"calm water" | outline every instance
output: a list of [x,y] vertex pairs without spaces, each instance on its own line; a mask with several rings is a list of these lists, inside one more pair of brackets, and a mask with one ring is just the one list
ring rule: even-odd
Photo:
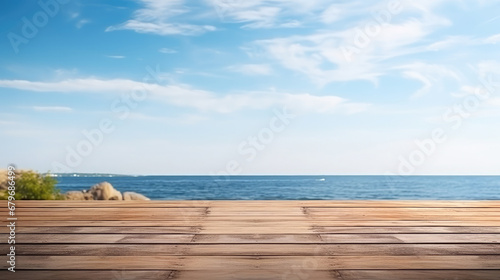
[[237,176],[224,180],[209,176],[146,176],[132,177],[128,176],[98,177],[94,176],[82,177],[63,176],[57,178],[59,182],[58,187],[63,191],[88,189],[93,185],[100,182],[107,181],[120,191],[131,191],[141,193],[152,199],[161,200],[295,200],[330,199],[344,200],[363,199],[397,199],[478,200],[482,199],[487,200],[500,199],[500,176],[411,176],[407,177],[373,176]]

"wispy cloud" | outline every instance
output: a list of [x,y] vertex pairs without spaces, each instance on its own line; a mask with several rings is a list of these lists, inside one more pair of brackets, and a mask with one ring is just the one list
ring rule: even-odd
[[162,48],[158,50],[160,53],[169,54],[177,53],[177,51],[173,49],[166,48]]
[[105,57],[117,59],[121,59],[125,58],[125,56],[119,55],[108,55]]
[[70,19],[75,23],[76,28],[80,29],[81,28],[85,25],[91,22],[89,19],[82,18],[80,13],[78,12],[73,12],[69,14]]
[[472,38],[468,36],[449,36],[442,40],[437,41],[429,45],[427,48],[430,51],[440,51],[452,48],[461,47],[459,46],[469,45],[474,42]]
[[39,112],[69,112],[73,111],[73,109],[69,107],[57,106],[33,106],[32,109]]
[[[434,9],[447,0],[435,1],[401,2],[401,10],[382,23],[377,23],[377,12],[388,14],[387,8],[383,5],[373,4],[365,7],[353,4],[342,6],[343,17],[354,16],[359,16],[351,26],[340,30],[335,29],[331,31],[320,30],[308,35],[299,35],[255,41],[248,49],[250,53],[264,54],[278,62],[285,68],[306,75],[312,81],[321,86],[334,82],[347,81],[365,80],[377,83],[379,78],[390,73],[406,63],[399,65],[398,60],[419,53],[440,50],[457,44],[468,38],[456,36],[432,43],[434,34],[441,29],[451,25],[450,20],[434,13]],[[334,5],[329,7],[331,14],[320,20],[327,23],[338,20],[334,17],[341,16],[334,13],[340,8]],[[407,73],[406,77],[424,80],[418,73]],[[497,37],[491,37],[488,41],[496,41]]]
[[295,0],[264,0],[252,1],[230,0],[208,0],[222,21],[227,22],[241,23],[243,28],[253,29],[266,28],[293,28],[302,26],[304,22],[310,21],[315,18],[311,15],[315,12],[320,11],[326,7],[328,1],[318,0],[305,1]]
[[15,125],[16,123],[17,122],[10,121],[0,120],[0,125]]
[[195,114],[184,114],[179,116],[173,117],[168,117],[148,115],[140,113],[130,113],[128,119],[141,121],[165,123],[166,124],[187,124],[189,125],[198,123],[207,120],[206,116]]
[[85,25],[91,22],[89,21],[91,20],[84,19],[80,19],[82,20],[78,20],[76,24],[76,27],[79,29],[83,27]]
[[140,0],[140,2],[144,7],[135,11],[132,19],[118,25],[110,26],[105,30],[108,32],[118,30],[132,30],[139,33],[150,33],[160,35],[198,35],[207,32],[216,30],[215,26],[207,25],[200,25],[176,22],[171,20],[178,16],[189,12],[189,10],[184,4],[184,0]]
[[366,109],[368,104],[353,103],[337,96],[318,96],[307,93],[294,94],[285,92],[267,91],[262,92],[258,91],[241,92],[236,94],[218,95],[212,92],[193,88],[186,85],[165,85],[151,84],[123,79],[103,80],[92,78],[94,79],[75,79],[56,82],[35,82],[24,80],[0,80],[0,87],[39,92],[56,92],[67,93],[71,92],[90,93],[101,93],[105,92],[119,94],[140,89],[147,91],[151,98],[174,106],[192,108],[205,112],[228,113],[245,109],[264,109],[276,106],[285,106],[297,112],[330,113],[356,113]]
[[500,19],[500,16],[496,16],[492,18],[491,18],[484,22],[482,23],[485,24],[490,23],[499,19]]
[[[403,70],[403,76],[408,77],[406,78],[414,79],[422,83],[422,87],[415,92],[411,97],[416,98],[421,97],[429,93],[433,87],[438,86],[438,85],[442,86],[446,79],[452,79],[457,82],[461,81],[459,74],[445,66],[441,65],[421,63],[415,63],[413,64],[405,65],[398,68]],[[442,92],[440,90],[436,92]]]
[[427,48],[427,50],[432,51],[437,51],[448,50],[454,48],[461,48],[465,47],[482,45],[495,44],[500,43],[500,34],[496,34],[487,37],[483,37],[461,36],[449,36],[442,40],[437,41],[431,44]]
[[493,35],[489,37],[484,40],[485,43],[494,44],[500,43],[500,32],[499,34]]
[[236,65],[228,67],[229,70],[241,73],[247,75],[269,75],[272,73],[272,69],[269,65],[265,64],[244,64],[242,65]]
[[493,99],[489,100],[489,104],[496,107],[500,107],[500,98],[491,98]]

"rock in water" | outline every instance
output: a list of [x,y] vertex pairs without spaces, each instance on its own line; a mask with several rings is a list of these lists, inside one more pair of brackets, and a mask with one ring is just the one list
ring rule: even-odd
[[117,190],[108,182],[102,182],[91,187],[90,190],[76,191],[70,191],[66,193],[66,199],[69,200],[151,200],[143,195],[138,193],[132,192],[124,192],[123,195]]
[[78,191],[70,191],[66,193],[66,199],[69,200],[94,200],[93,196],[91,193]]
[[150,200],[150,199],[143,195],[138,193],[132,192],[124,192],[123,195],[123,200]]
[[114,188],[110,183],[106,182],[103,182],[96,185],[92,186],[90,190],[89,191],[92,195],[94,200],[123,200],[123,197],[121,193],[115,189]]

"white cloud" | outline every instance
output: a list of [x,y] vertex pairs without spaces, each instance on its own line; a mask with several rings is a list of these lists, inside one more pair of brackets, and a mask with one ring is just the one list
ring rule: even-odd
[[287,28],[294,28],[302,26],[302,23],[300,21],[296,20],[291,20],[287,22],[285,22],[279,25],[280,27]]
[[496,35],[491,36],[485,39],[484,42],[490,44],[495,44],[500,43],[500,34],[496,34]]
[[76,27],[79,29],[83,27],[85,25],[89,23],[90,23],[90,21],[86,19],[82,19],[80,20],[76,23]]
[[469,36],[450,36],[444,39],[445,40],[438,41],[429,45],[427,49],[431,51],[438,51],[450,49],[452,48],[473,46],[489,44],[496,44],[500,42],[500,34],[496,34],[485,38],[476,38]]
[[137,91],[147,92],[151,98],[174,106],[192,108],[205,112],[228,113],[245,109],[264,109],[276,106],[285,106],[297,112],[330,113],[354,113],[362,111],[367,108],[367,104],[352,103],[345,99],[335,96],[317,96],[307,93],[297,94],[274,92],[259,92],[255,91],[229,94],[220,96],[208,91],[197,89],[184,85],[165,85],[151,84],[124,79],[104,80],[90,78],[88,79],[75,79],[56,82],[35,82],[23,80],[0,80],[0,87],[40,92],[56,92],[67,93],[71,92],[90,93],[104,93],[125,94]]
[[125,58],[125,56],[117,55],[108,55],[105,57],[117,59],[121,59]]
[[[321,86],[332,82],[341,81],[367,80],[376,83],[379,77],[393,71],[395,66],[394,59],[421,52],[429,51],[428,44],[425,40],[439,28],[451,25],[450,20],[432,14],[432,9],[442,1],[424,1],[417,4],[405,3],[404,8],[400,13],[413,16],[406,17],[395,14],[391,16],[391,20],[382,24],[378,23],[372,12],[387,9],[386,5],[376,4],[358,9],[348,9],[344,17],[355,15],[361,18],[352,26],[342,30],[320,31],[310,35],[293,36],[256,41],[252,46],[256,53],[264,53],[276,60],[285,68],[304,74],[315,83]],[[329,21],[328,17],[322,17],[322,21]],[[330,12],[335,13],[335,6],[333,6]],[[353,3],[352,7],[357,7]]]
[[133,30],[139,33],[153,33],[159,35],[198,35],[209,31],[213,31],[217,29],[213,26],[205,25],[203,26],[187,24],[178,24],[159,22],[144,22],[136,20],[130,20],[125,23],[117,26],[112,26],[107,28],[106,31],[124,30],[126,29]]
[[[494,17],[489,19],[482,24],[485,24],[490,23],[499,19],[500,19],[500,16],[496,16]],[[491,0],[490,2],[489,0],[489,4],[492,4]],[[484,0],[480,0],[482,1]]]
[[293,28],[301,26],[303,21],[310,20],[313,12],[319,11],[327,7],[328,1],[320,0],[300,1],[302,0],[255,0],[251,1],[231,0],[206,0],[213,6],[221,20],[226,22],[243,23],[242,28],[256,29],[261,28],[275,28],[279,27],[286,28]]
[[465,86],[461,86],[458,92],[451,93],[451,97],[452,96],[456,98],[463,98],[469,95],[477,94],[476,93],[478,88],[476,87],[471,86],[467,85],[463,85]]
[[332,4],[322,13],[320,18],[323,23],[328,24],[334,23],[342,18],[344,14],[342,9],[339,4]]
[[428,93],[429,91],[432,87],[433,83],[430,79],[429,77],[425,76],[418,72],[412,71],[406,71],[405,70],[404,75],[408,78],[414,79],[419,81],[424,85],[411,96],[414,97],[420,97]]
[[368,80],[373,81],[380,75],[377,70],[364,59],[357,60],[355,63],[348,63],[340,49],[343,33],[323,33],[307,36],[293,36],[293,37],[259,41],[255,43],[256,46],[265,50],[269,56],[278,61],[283,67],[303,74],[310,78],[315,83],[322,85],[335,81],[362,80]]
[[43,112],[69,112],[73,111],[73,109],[69,107],[55,106],[33,106],[32,109],[36,111]]
[[71,92],[97,92],[101,91],[110,92],[122,92],[133,89],[134,87],[141,86],[142,83],[129,80],[118,79],[110,80],[102,80],[89,78],[87,79],[68,79],[57,82],[35,82],[24,80],[0,80],[0,87],[39,92],[60,92],[64,93]]
[[500,107],[500,98],[493,98],[489,100],[488,103],[493,106],[498,107]]
[[477,64],[476,71],[479,76],[482,80],[487,82],[490,89],[495,89],[493,90],[499,91],[500,89],[500,62],[499,62],[495,60],[485,60]]
[[466,36],[450,36],[442,40],[438,41],[429,45],[427,49],[431,51],[439,51],[452,48],[454,47],[458,47],[471,44],[473,41],[472,37]]
[[158,50],[160,53],[169,54],[177,53],[177,51],[172,49],[166,48],[162,48]]
[[206,116],[193,114],[185,114],[174,117],[162,117],[147,115],[140,113],[132,112],[127,118],[131,120],[146,121],[151,122],[151,121],[168,124],[187,124],[189,125],[198,123],[204,121],[208,119]]
[[106,32],[118,30],[132,30],[139,33],[151,33],[159,35],[198,35],[210,31],[216,30],[215,26],[205,25],[198,25],[172,22],[172,18],[190,12],[184,5],[184,0],[140,0],[140,2],[144,7],[135,11],[132,19],[129,20],[123,23],[106,28]]
[[433,87],[438,85],[442,85],[445,79],[452,79],[458,82],[460,82],[459,74],[445,66],[441,65],[421,63],[413,63],[415,64],[406,65],[398,67],[398,68],[403,70],[403,75],[408,78],[418,80],[423,84],[421,88],[414,93],[413,93],[412,97],[415,98],[421,97],[429,93]]
[[10,121],[8,121],[0,120],[0,125],[12,125],[16,124],[16,122]]
[[259,7],[255,9],[257,10],[250,9],[237,12],[233,14],[234,19],[238,22],[251,22],[243,26],[245,28],[263,28],[270,27],[274,26],[275,22],[274,21],[278,14],[280,9],[276,7]]
[[[480,95],[482,100],[486,96],[488,96],[488,102],[492,104],[497,104],[496,96],[500,94],[500,63],[496,61],[490,60],[485,60],[487,61],[482,61],[471,67],[475,76],[475,78],[470,81],[476,84],[470,85],[462,85],[457,92],[452,93],[452,96],[458,98],[463,98],[469,95]],[[488,93],[489,91],[489,95],[485,95]]]
[[231,66],[230,65],[229,70],[241,73],[247,75],[269,75],[272,73],[272,69],[269,65],[265,64],[245,64],[243,65],[239,65]]

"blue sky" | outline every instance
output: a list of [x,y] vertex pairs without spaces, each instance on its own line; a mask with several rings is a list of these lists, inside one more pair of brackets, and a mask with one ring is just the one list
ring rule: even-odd
[[88,1],[42,0],[39,5],[34,1],[3,1],[1,5],[0,76],[0,136],[2,140],[0,166],[16,163],[19,167],[46,171],[122,173],[135,174],[391,174],[407,175],[428,174],[497,174],[500,163],[500,52],[500,2],[483,0],[471,1],[426,0],[416,1],[376,1],[270,0],[217,0],[195,1],[172,0]]

